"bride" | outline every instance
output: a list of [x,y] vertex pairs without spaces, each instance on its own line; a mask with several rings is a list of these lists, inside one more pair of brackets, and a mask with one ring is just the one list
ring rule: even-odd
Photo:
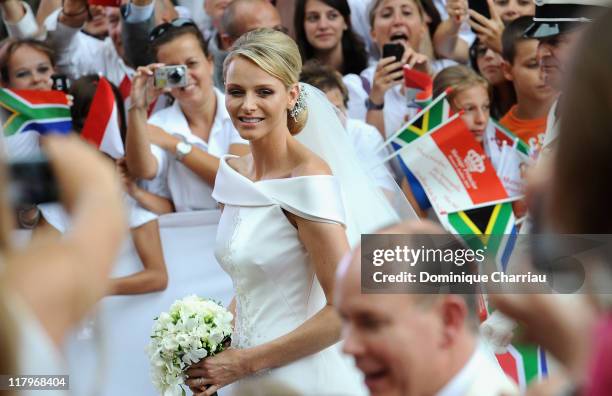
[[188,383],[194,393],[210,396],[223,386],[234,383],[238,389],[272,383],[292,389],[298,394],[317,395],[358,395],[366,393],[354,368],[343,356],[335,344],[340,340],[341,321],[331,304],[336,265],[362,232],[369,231],[398,220],[398,216],[379,192],[368,183],[334,110],[321,92],[307,85],[298,85],[298,79],[302,63],[296,44],[285,34],[270,29],[259,29],[246,34],[237,41],[224,64],[227,110],[241,137],[249,141],[251,154],[241,157],[228,155],[222,158],[216,179],[213,197],[224,205],[217,237],[216,256],[222,267],[232,278],[236,295],[231,307],[235,313],[235,330],[231,348],[217,355],[203,359],[188,370]]

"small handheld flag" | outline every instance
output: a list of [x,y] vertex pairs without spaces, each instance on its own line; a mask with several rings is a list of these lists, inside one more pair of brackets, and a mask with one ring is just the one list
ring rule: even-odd
[[71,131],[72,127],[70,108],[66,94],[60,91],[18,90],[4,89],[0,89],[0,96],[1,116],[3,123],[4,136],[9,136],[21,133],[33,131],[41,134],[52,133],[67,133]]
[[118,158],[123,157],[125,153],[119,127],[118,109],[115,102],[115,97],[109,82],[104,77],[100,77],[97,88],[81,133],[82,137],[93,144],[103,152],[114,158]]

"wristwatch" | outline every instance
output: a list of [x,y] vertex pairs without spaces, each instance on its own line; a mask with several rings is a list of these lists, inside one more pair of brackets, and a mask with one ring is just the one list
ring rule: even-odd
[[384,102],[380,104],[377,104],[371,101],[369,97],[365,99],[365,105],[367,110],[383,110],[384,106]]
[[185,142],[181,141],[176,144],[176,152],[175,156],[176,160],[181,161],[182,161],[184,157],[192,151],[192,144]]

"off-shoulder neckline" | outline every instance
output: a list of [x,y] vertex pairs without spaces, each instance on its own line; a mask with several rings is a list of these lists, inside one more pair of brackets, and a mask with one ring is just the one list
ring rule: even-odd
[[225,154],[221,159],[225,166],[230,167],[231,171],[235,173],[240,177],[251,183],[255,184],[269,182],[283,182],[293,180],[308,178],[335,178],[335,176],[326,174],[297,176],[282,178],[278,178],[266,179],[255,181],[249,178],[241,173],[230,165],[227,161],[227,159],[232,158],[239,158],[239,156],[231,154]]

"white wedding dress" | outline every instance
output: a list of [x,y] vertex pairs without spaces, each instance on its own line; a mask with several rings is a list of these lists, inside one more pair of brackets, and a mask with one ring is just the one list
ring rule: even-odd
[[[308,253],[298,237],[297,230],[289,221],[283,210],[313,221],[344,224],[345,216],[338,179],[330,175],[307,176],[254,182],[234,170],[226,161],[230,156],[224,156],[221,161],[212,197],[225,205],[218,229],[215,254],[222,267],[232,277],[236,300],[235,333],[231,344],[238,348],[247,348],[266,343],[293,331],[324,306],[325,298],[314,272]],[[341,352],[337,344],[331,347],[282,367],[266,371],[239,381],[234,387],[270,384],[280,384],[292,389],[301,395],[339,395],[356,396],[366,394],[360,375],[355,367]]]

